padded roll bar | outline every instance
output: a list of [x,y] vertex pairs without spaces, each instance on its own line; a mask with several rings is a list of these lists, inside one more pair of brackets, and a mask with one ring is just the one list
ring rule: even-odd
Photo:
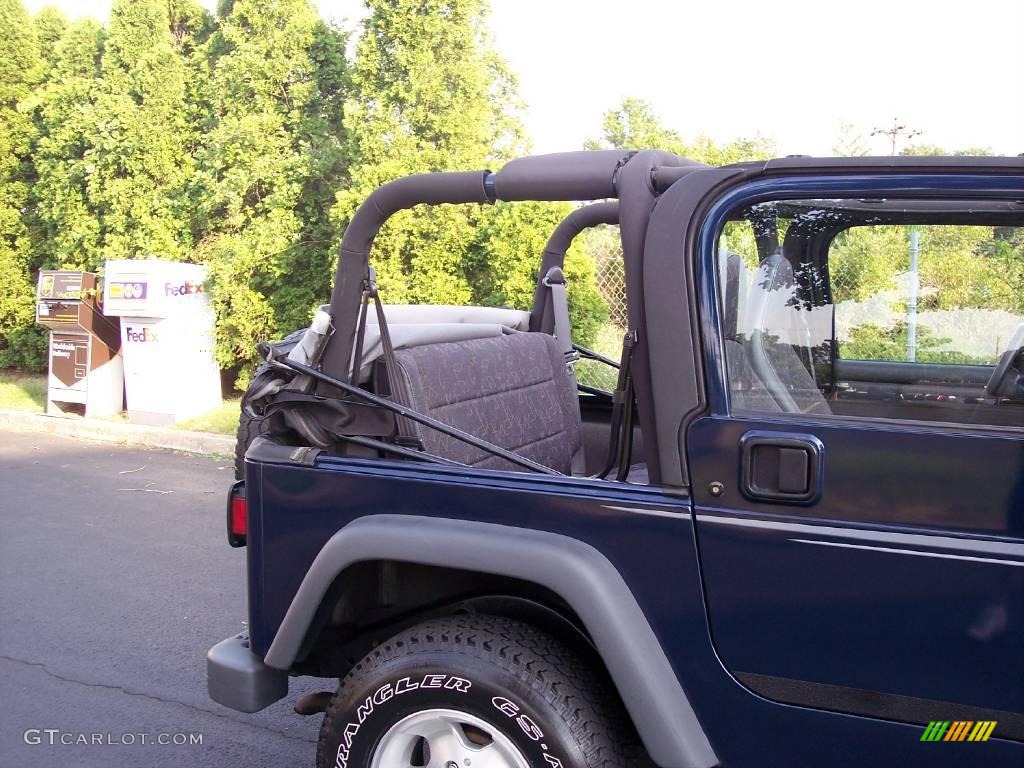
[[[645,437],[657,435],[652,407],[653,399],[650,380],[643,278],[644,264],[644,244],[650,218],[657,196],[654,186],[654,169],[679,168],[682,175],[684,169],[691,171],[708,166],[659,150],[646,150],[638,153],[623,170],[619,177],[620,209],[620,233],[623,250],[629,330],[635,334],[631,368],[640,428]],[[659,483],[661,478],[658,453],[652,439],[650,445],[645,445],[649,475],[652,483]]]
[[529,156],[508,162],[494,177],[497,198],[504,201],[534,200],[539,201],[583,201],[617,197],[616,178],[618,169],[627,163],[634,153],[622,150],[568,152]]
[[340,246],[334,286],[330,302],[330,312],[335,330],[326,345],[321,360],[322,370],[331,376],[349,382],[352,348],[370,250],[375,237],[388,218],[396,212],[419,204],[468,203],[486,204],[494,201],[487,184],[490,171],[419,174],[401,178],[380,186],[364,200],[347,226]]
[[629,160],[633,153],[621,150],[571,152],[532,156],[510,161],[496,175],[486,171],[420,174],[401,178],[380,187],[370,194],[355,213],[343,235],[330,304],[334,332],[327,342],[321,360],[321,370],[328,375],[349,382],[351,357],[359,308],[372,243],[384,222],[397,211],[423,204],[493,203],[497,200],[536,200],[559,201],[590,200],[615,197],[618,172]]
[[619,201],[609,201],[574,209],[556,228],[550,237],[542,255],[530,320],[529,331],[542,331],[551,333],[555,323],[546,299],[547,289],[543,282],[544,277],[552,267],[563,268],[565,255],[575,238],[586,229],[603,224],[613,225],[619,223]]

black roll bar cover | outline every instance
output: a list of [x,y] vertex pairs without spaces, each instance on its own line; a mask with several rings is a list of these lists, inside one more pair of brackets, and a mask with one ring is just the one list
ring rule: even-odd
[[378,187],[360,205],[345,230],[340,248],[330,306],[330,312],[335,330],[326,343],[322,358],[322,370],[331,376],[348,382],[351,353],[364,281],[367,271],[370,249],[382,225],[396,212],[419,204],[468,203],[486,204],[493,202],[493,195],[488,191],[490,171],[480,171],[418,174],[400,178]]
[[618,169],[627,163],[634,153],[626,150],[584,150],[529,156],[509,161],[493,178],[497,199],[505,201],[535,200],[540,201],[583,201],[617,197],[616,178]]
[[351,355],[360,303],[372,243],[384,222],[397,211],[423,204],[493,203],[497,199],[509,201],[518,200],[558,201],[591,200],[615,197],[617,172],[634,154],[623,150],[569,152],[530,156],[510,161],[499,172],[481,171],[418,174],[397,179],[374,190],[359,207],[345,230],[340,247],[334,285],[329,306],[335,331],[326,343],[321,362],[322,372],[341,380],[349,381]]
[[661,481],[659,459],[652,439],[648,447],[647,440],[657,434],[649,369],[643,276],[646,233],[651,214],[658,196],[654,172],[656,168],[679,168],[673,174],[685,175],[708,166],[661,150],[645,150],[636,154],[623,170],[618,180],[620,199],[619,223],[624,262],[629,330],[635,334],[635,343],[632,354],[631,370],[639,422],[645,441],[646,461],[652,484]]
[[549,304],[546,300],[547,290],[542,281],[552,267],[563,268],[565,255],[575,238],[585,230],[602,224],[617,225],[619,218],[619,202],[614,200],[589,205],[573,210],[555,229],[549,238],[542,254],[530,319],[529,330],[533,332],[540,331],[552,333],[554,321]]

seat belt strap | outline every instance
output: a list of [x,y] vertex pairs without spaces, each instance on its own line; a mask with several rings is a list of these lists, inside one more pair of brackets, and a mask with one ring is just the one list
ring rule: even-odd
[[560,267],[552,267],[545,275],[542,282],[549,289],[551,298],[551,305],[554,321],[554,334],[559,343],[559,347],[565,357],[566,363],[575,382],[575,374],[574,367],[579,355],[573,346],[566,285],[564,274]]
[[[553,314],[555,335],[575,392],[577,383],[575,365],[579,358],[579,354],[573,346],[566,285],[564,274],[558,266],[551,268],[545,275],[542,282],[550,291],[550,306]],[[573,475],[580,476],[586,473],[584,452],[581,448],[571,458],[571,471]]]
[[[375,306],[385,368],[392,400],[402,406],[411,407],[404,387],[399,376],[393,347],[382,302],[379,296],[375,270],[369,266],[364,287],[364,311],[358,339],[358,354],[362,356],[362,340],[368,304],[371,300]],[[396,444],[419,450],[424,449],[417,425],[406,417],[396,416]],[[358,367],[353,375],[358,377]]]

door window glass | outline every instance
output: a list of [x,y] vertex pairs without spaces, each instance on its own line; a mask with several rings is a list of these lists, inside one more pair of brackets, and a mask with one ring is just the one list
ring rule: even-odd
[[724,226],[718,248],[722,326],[732,412],[798,413],[998,425],[1024,426],[1024,206],[1015,203],[890,200],[798,200],[764,203],[744,209]]

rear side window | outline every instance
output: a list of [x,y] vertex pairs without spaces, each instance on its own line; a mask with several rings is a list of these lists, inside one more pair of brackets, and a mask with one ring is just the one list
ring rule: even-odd
[[888,200],[795,200],[765,203],[743,209],[724,226],[718,248],[722,326],[732,412],[791,413],[1024,427],[1024,207],[1013,203]]

